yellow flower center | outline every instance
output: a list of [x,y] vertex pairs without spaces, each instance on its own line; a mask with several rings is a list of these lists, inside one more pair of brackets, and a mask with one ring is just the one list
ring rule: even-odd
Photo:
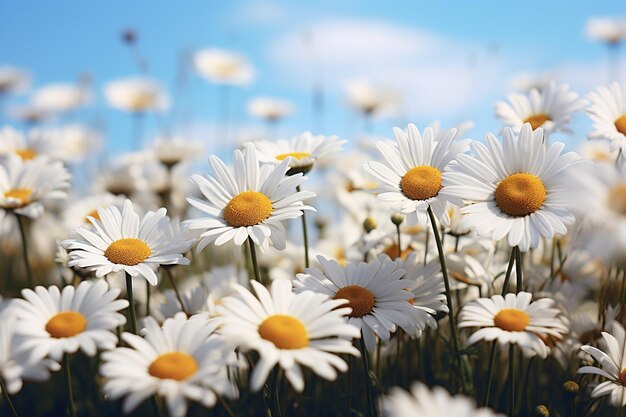
[[504,178],[498,185],[495,191],[495,200],[500,209],[505,213],[512,216],[523,216],[528,215],[540,209],[546,199],[547,193],[546,189],[542,182],[537,176],[526,173],[517,173]]
[[626,215],[626,183],[622,183],[614,187],[609,194],[608,199],[608,206],[613,210],[617,212],[622,215]]
[[30,149],[19,149],[14,152],[24,160],[30,160],[34,159],[37,155],[37,151]]
[[146,92],[144,93],[138,93],[131,97],[130,101],[129,106],[133,111],[143,111],[149,108],[153,103],[155,99],[155,94]]
[[352,311],[349,315],[349,317],[362,317],[369,314],[373,309],[376,301],[374,296],[371,291],[363,287],[355,285],[350,285],[339,289],[333,299],[346,299],[349,301],[348,306],[352,308]]
[[236,227],[252,226],[260,223],[269,217],[273,210],[272,203],[266,195],[256,191],[246,191],[240,193],[233,197],[224,209],[224,218],[229,226]]
[[258,329],[259,335],[264,339],[272,342],[278,349],[299,349],[308,346],[309,342],[308,333],[303,323],[298,319],[294,317],[286,315],[274,315],[265,319],[260,325]]
[[48,320],[46,324],[45,329],[53,338],[65,338],[72,337],[84,331],[87,327],[87,320],[81,313],[74,311],[65,311],[57,314]]
[[530,123],[533,130],[534,130],[541,126],[546,122],[551,120],[550,116],[547,114],[543,113],[539,113],[530,116],[525,119],[524,118],[524,123]]
[[621,385],[626,386],[626,368],[623,368],[620,373],[618,378]]
[[139,264],[149,257],[152,253],[150,248],[144,241],[134,238],[125,238],[112,242],[103,255],[110,261],[115,264],[119,264],[131,266]]
[[86,223],[90,223],[88,217],[92,217],[96,219],[97,220],[101,220],[100,216],[99,215],[97,209],[95,209],[91,211],[85,216],[84,221]]
[[403,175],[400,183],[400,187],[405,196],[413,200],[425,200],[436,196],[442,187],[442,179],[441,172],[436,168],[429,166],[419,166],[413,168]]
[[288,153],[280,154],[275,157],[276,159],[281,161],[289,157],[292,157],[298,160],[303,159],[310,156],[310,154],[309,153],[301,152],[290,152],[292,153]]
[[4,195],[5,198],[10,198],[19,200],[21,202],[16,206],[20,207],[24,206],[30,201],[30,197],[32,194],[33,190],[28,188],[16,188],[5,192]]
[[523,311],[515,309],[504,309],[499,311],[494,318],[494,325],[504,330],[511,332],[519,332],[525,330],[529,323],[529,316]]
[[625,135],[626,135],[626,114],[625,114],[616,119],[614,123],[617,130],[621,133]]
[[178,381],[184,380],[191,376],[197,371],[198,367],[196,360],[189,354],[182,352],[170,352],[158,356],[150,365],[148,369],[148,373],[156,378],[165,379],[172,379]]

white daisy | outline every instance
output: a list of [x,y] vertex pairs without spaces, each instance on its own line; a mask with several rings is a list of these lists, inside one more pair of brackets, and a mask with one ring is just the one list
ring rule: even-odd
[[110,106],[123,111],[135,113],[140,113],[157,110],[164,110],[169,106],[168,99],[160,84],[156,81],[148,78],[141,78],[137,77],[116,80],[108,83],[105,87],[104,95]]
[[219,396],[233,397],[237,390],[228,380],[226,369],[226,359],[232,351],[225,346],[222,339],[214,334],[215,323],[207,322],[205,318],[198,316],[187,319],[184,313],[179,313],[174,317],[166,320],[161,328],[151,316],[144,321],[146,326],[141,332],[143,337],[127,333],[122,334],[122,339],[131,347],[121,347],[102,355],[103,361],[100,372],[106,379],[103,389],[106,396],[113,400],[124,397],[123,412],[129,413],[145,400],[154,395],[164,397],[170,416],[181,417],[187,414],[188,399],[212,408]]
[[593,357],[593,359],[599,363],[600,367],[590,366],[581,367],[577,372],[583,374],[595,374],[610,379],[597,385],[590,395],[594,398],[606,395],[610,395],[612,405],[616,407],[626,407],[626,339],[624,327],[618,321],[612,321],[610,328],[610,332],[602,332],[602,350],[589,345],[582,346],[581,349]]
[[362,79],[356,79],[347,82],[345,88],[348,104],[366,116],[372,116],[391,115],[395,113],[402,101],[402,97],[400,93],[393,89],[386,86],[372,84],[370,81]]
[[388,341],[392,332],[399,326],[409,334],[415,335],[424,325],[423,317],[410,301],[415,296],[407,289],[411,284],[402,279],[406,271],[399,268],[398,263],[390,260],[387,256],[382,255],[371,262],[348,263],[342,267],[336,261],[327,259],[321,256],[317,257],[321,270],[307,268],[304,274],[298,274],[294,284],[296,292],[309,291],[324,294],[334,299],[347,299],[352,310],[349,316],[349,323],[361,330],[367,350],[372,352],[376,345],[376,335],[383,341]]
[[417,382],[412,385],[410,393],[398,387],[391,388],[389,395],[385,396],[382,400],[385,416],[390,417],[446,417],[450,416],[459,417],[506,417],[502,414],[497,414],[489,408],[477,408],[475,403],[472,399],[460,395],[452,396],[442,387],[436,387],[432,389],[420,382]]
[[123,271],[132,277],[142,276],[152,285],[156,285],[158,280],[155,272],[159,265],[189,264],[189,260],[183,256],[190,246],[190,241],[180,240],[173,235],[169,219],[164,208],[146,213],[142,218],[135,212],[131,201],[126,199],[122,212],[115,206],[96,209],[100,219],[88,216],[95,230],[84,227],[77,228],[76,233],[81,236],[77,239],[69,239],[61,242],[69,251],[70,260],[67,266],[87,268],[95,272],[97,277],[102,277],[112,272]]
[[0,376],[9,394],[14,394],[20,391],[22,387],[24,379],[28,380],[43,381],[48,379],[50,375],[50,371],[56,371],[60,369],[60,365],[56,362],[50,359],[37,359],[31,357],[31,353],[28,349],[24,349],[21,343],[23,339],[17,332],[18,328],[16,316],[8,306],[0,310],[0,348]]
[[[394,127],[396,143],[380,141],[376,145],[386,163],[370,162],[364,168],[384,184],[374,190],[382,201],[391,204],[394,210],[398,210],[407,215],[407,221],[411,224],[425,225],[428,221],[427,208],[431,207],[434,213],[442,222],[447,227],[450,221],[446,209],[446,201],[441,198],[440,193],[443,187],[442,180],[442,173],[451,161],[466,150],[468,142],[464,140],[456,140],[456,129],[451,129],[442,141],[435,140],[432,128],[426,128],[422,136],[415,125],[409,124],[406,132]],[[462,205],[462,201],[452,198],[452,202],[458,205]]]
[[157,140],[153,146],[153,150],[156,157],[162,164],[169,168],[170,168],[184,161],[187,161],[195,159],[203,155],[203,145],[200,143],[187,140],[180,138],[167,138]]
[[34,105],[44,109],[52,113],[64,113],[74,110],[87,104],[89,100],[89,92],[85,85],[73,83],[54,83],[39,88],[33,93],[32,102]]
[[89,216],[99,221],[100,219],[97,209],[112,206],[122,208],[125,200],[123,196],[118,196],[108,193],[103,193],[85,197],[79,200],[73,201],[66,207],[62,214],[64,226],[70,233],[81,226],[93,229]]
[[616,150],[620,150],[626,154],[626,85],[615,82],[607,86],[601,86],[589,93],[588,98],[591,104],[587,110],[587,112],[593,123],[593,129],[589,134],[589,139],[608,139],[611,144],[611,149]]
[[399,268],[406,270],[406,274],[402,279],[411,283],[407,288],[413,295],[412,299],[408,300],[420,311],[420,316],[419,321],[424,323],[433,328],[437,328],[437,323],[433,317],[438,312],[448,313],[449,311],[446,303],[445,288],[441,266],[438,261],[432,261],[424,265],[422,255],[415,252],[409,254],[405,260],[399,260]]
[[290,169],[287,174],[290,175],[297,172],[307,173],[312,168],[314,163],[330,155],[339,151],[346,142],[345,140],[341,140],[336,136],[313,135],[309,132],[305,132],[289,140],[267,141],[259,141],[254,143],[255,148],[259,151],[259,159],[264,162],[279,164],[285,159],[289,160]]
[[495,107],[497,116],[501,119],[505,126],[512,128],[517,134],[525,123],[530,123],[533,129],[541,127],[546,134],[558,131],[573,133],[569,128],[572,114],[581,110],[586,106],[586,101],[579,99],[578,94],[570,90],[569,85],[565,84],[558,85],[553,81],[542,90],[532,89],[528,94],[514,93],[508,95],[508,102],[498,102]]
[[0,154],[4,155],[11,154],[17,155],[24,160],[31,160],[39,156],[45,155],[54,160],[61,160],[61,156],[63,152],[63,144],[52,136],[49,131],[40,129],[31,129],[26,133],[17,130],[10,126],[6,126],[0,130]]
[[626,38],[626,21],[624,18],[606,17],[593,17],[588,19],[586,26],[586,33],[589,38],[603,42],[612,45],[618,44]]
[[293,112],[293,104],[287,100],[268,97],[257,97],[250,100],[247,105],[248,113],[257,118],[270,122],[278,122]]
[[204,230],[197,248],[198,252],[213,242],[219,246],[231,240],[239,247],[249,238],[264,251],[268,249],[269,239],[278,250],[286,248],[285,231],[281,221],[300,217],[305,209],[315,210],[304,205],[302,201],[314,197],[315,193],[308,191],[296,191],[296,187],[303,183],[306,179],[302,174],[296,174],[288,177],[284,176],[290,167],[288,159],[276,166],[267,165],[260,167],[253,144],[249,142],[244,153],[239,150],[234,151],[234,168],[231,172],[216,155],[210,156],[209,161],[216,177],[193,175],[192,178],[208,202],[193,198],[187,198],[189,204],[209,215],[205,218],[186,220],[189,229],[199,229]]
[[211,48],[198,51],[193,55],[193,63],[197,72],[204,78],[212,82],[219,84],[242,85],[250,83],[254,78],[254,69],[248,62],[245,57],[235,52],[219,49]]
[[124,324],[127,320],[118,311],[128,307],[128,301],[116,299],[121,291],[114,289],[110,289],[104,280],[98,281],[83,281],[77,287],[67,286],[61,291],[58,287],[52,286],[47,289],[38,285],[35,290],[27,289],[22,290],[23,299],[15,299],[14,304],[14,313],[17,318],[17,332],[25,337],[23,347],[32,352],[33,357],[38,359],[46,357],[59,361],[65,353],[73,353],[79,350],[90,356],[95,356],[97,349],[108,350],[115,348],[118,339],[113,331],[116,327]]
[[285,375],[295,390],[302,391],[304,387],[303,373],[300,365],[304,365],[320,376],[328,380],[334,380],[337,375],[336,369],[345,373],[348,368],[344,360],[335,354],[343,353],[359,355],[358,350],[352,346],[351,339],[360,335],[357,328],[346,323],[344,318],[352,309],[343,306],[346,300],[330,300],[324,295],[308,291],[293,293],[290,281],[278,280],[272,282],[271,292],[256,281],[250,281],[258,297],[254,297],[245,287],[236,286],[239,296],[226,297],[217,308],[220,331],[226,339],[244,351],[254,350],[259,353],[260,359],[255,365],[250,384],[252,391],[259,390],[276,364],[283,368]]
[[556,306],[554,300],[547,298],[532,301],[532,294],[525,292],[519,292],[518,294],[508,293],[505,298],[500,295],[495,295],[490,298],[480,298],[465,305],[460,312],[459,321],[459,328],[472,327],[482,327],[469,337],[468,344],[472,344],[481,340],[492,341],[497,340],[500,345],[517,344],[526,352],[544,357],[548,355],[548,348],[544,342],[550,335],[560,339],[568,330],[567,320]]
[[32,218],[40,217],[44,211],[44,206],[67,196],[66,191],[69,187],[70,174],[61,162],[51,162],[44,157],[29,161],[24,161],[16,155],[9,155],[0,162],[0,207],[3,211],[13,211],[18,214]]
[[461,208],[463,226],[473,228],[479,236],[490,238],[497,241],[507,236],[509,245],[518,247],[523,252],[538,246],[542,237],[550,239],[556,234],[567,234],[566,225],[572,224],[575,219],[571,212],[577,203],[568,186],[569,168],[583,160],[572,152],[561,155],[565,144],[559,142],[551,145],[547,150],[542,140],[543,133],[539,128],[535,132],[527,122],[517,137],[510,128],[505,128],[503,145],[489,132],[485,138],[485,144],[474,142],[471,146],[472,155],[459,155],[444,174],[442,194],[474,203]]

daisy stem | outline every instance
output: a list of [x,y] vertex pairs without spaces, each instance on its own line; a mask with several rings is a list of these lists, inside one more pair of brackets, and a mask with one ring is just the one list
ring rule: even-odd
[[71,417],[76,417],[76,412],[73,398],[72,387],[71,375],[70,362],[70,357],[68,353],[65,353],[63,357],[63,366],[65,377],[66,387],[66,391],[68,403],[69,415]]
[[130,329],[133,334],[137,334],[136,316],[132,284],[132,279],[131,275],[126,272],[126,281],[127,297],[129,302],[130,324]]
[[0,390],[2,391],[3,397],[9,409],[14,417],[18,417],[17,411],[16,410],[11,400],[5,384],[2,378],[0,378]]
[[439,233],[435,217],[431,207],[429,206],[427,211],[430,219],[431,224],[437,247],[439,259],[444,280],[446,299],[449,310],[448,316],[451,336],[455,358],[455,362],[458,362],[459,366],[461,380],[463,387],[463,392],[468,392],[468,388],[466,384],[465,372],[465,368],[459,354],[459,346],[455,319],[455,315],[452,303],[451,290],[442,242]]
[[276,415],[272,414],[272,417],[282,417],[282,412],[280,402],[280,392],[279,392],[282,369],[278,367],[275,371],[273,378],[273,400],[274,408]]
[[146,317],[150,315],[150,287],[151,287],[149,283],[146,280],[146,314],[145,312]]
[[511,251],[508,264],[502,289],[502,296],[504,296],[508,291],[508,286],[513,267],[515,260],[515,246]]
[[252,261],[252,265],[255,278],[260,284],[262,282],[261,281],[258,263],[256,252],[255,244],[252,239],[248,236],[248,243],[250,251]]
[[171,271],[171,268],[165,268],[165,270],[173,290],[183,312],[189,317],[191,316],[185,306],[184,301],[178,289],[174,279],[173,274]]
[[423,261],[423,265],[426,265],[428,257],[429,241],[430,235],[428,230],[426,230],[425,233],[425,248]]
[[[304,252],[305,267],[308,268],[310,265],[309,258],[308,235],[307,223],[306,218],[306,214],[304,210],[303,209],[301,218],[303,234]],[[300,186],[297,186],[296,189],[299,193],[300,191]]]
[[22,248],[23,254],[23,259],[25,268],[27,275],[27,282],[29,288],[33,288],[34,282],[29,260],[28,255],[28,250],[26,233],[24,224],[24,220],[20,214],[15,213],[21,237]]
[[495,362],[497,343],[495,339],[491,344],[489,356],[488,369],[488,376],[486,390],[484,395],[483,406],[487,407],[489,402],[491,388],[493,376],[493,371]]
[[367,399],[368,409],[368,417],[375,417],[373,399],[371,387],[371,381],[369,372],[368,355],[365,345],[363,334],[359,340],[360,344],[360,351],[362,356],[362,360],[364,372],[364,380]]
[[157,417],[160,417],[159,405],[157,399],[156,395],[152,395],[154,396],[151,396],[150,401],[153,414]]
[[512,249],[515,251],[515,256],[516,278],[516,294],[523,290],[523,287],[522,254],[519,248],[517,246]]
[[398,257],[401,258],[402,256],[401,237],[400,224],[398,224],[396,225],[397,237],[398,253]]
[[509,376],[508,374],[509,382],[509,391],[508,414],[509,417],[514,417],[515,403],[515,345],[512,343],[510,343],[509,348],[509,356],[508,360]]

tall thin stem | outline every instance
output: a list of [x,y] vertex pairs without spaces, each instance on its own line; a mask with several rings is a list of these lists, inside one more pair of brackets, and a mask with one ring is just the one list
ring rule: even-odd
[[508,415],[510,417],[514,417],[515,403],[515,345],[510,342],[509,349],[508,367],[509,371],[509,392]]
[[431,207],[429,206],[427,211],[429,216],[438,251],[438,254],[444,281],[447,303],[449,311],[449,324],[455,359],[455,362],[459,363],[460,375],[464,392],[467,392],[466,381],[464,375],[464,368],[461,363],[459,355],[459,347],[454,309],[452,304],[451,289],[446,265],[445,256],[435,217]]
[[522,254],[518,246],[514,247],[515,255],[516,278],[516,294],[523,290],[523,275]]
[[402,254],[401,237],[400,224],[397,224],[396,227],[397,237],[398,253],[398,257],[401,258],[402,258]]
[[368,407],[368,417],[374,417],[375,414],[374,409],[374,405],[372,392],[371,387],[371,381],[369,373],[368,354],[366,349],[363,335],[362,334],[360,340],[359,338],[364,374],[364,380],[366,392]]
[[76,412],[73,397],[71,377],[70,361],[70,357],[68,353],[65,353],[63,359],[63,365],[65,377],[66,387],[66,391],[68,403],[69,417],[76,417]]
[[489,356],[488,371],[488,376],[486,390],[484,395],[483,406],[487,407],[489,403],[490,394],[493,376],[493,371],[495,362],[497,343],[498,342],[494,340],[491,344]]
[[[308,233],[306,214],[304,210],[303,209],[301,218],[303,234],[304,254],[305,267],[308,268],[310,265],[309,256]],[[295,187],[299,193],[300,190],[300,186]]]
[[29,260],[28,253],[27,237],[25,229],[24,222],[22,215],[15,213],[16,219],[18,224],[21,237],[22,248],[24,265],[27,275],[27,282],[29,288],[33,288],[34,282]]
[[515,262],[515,255],[516,247],[512,248],[508,263],[508,265],[502,289],[502,296],[504,296],[508,291],[508,286],[513,267],[513,266]]
[[248,243],[250,251],[253,269],[254,274],[256,281],[261,282],[260,274],[256,252],[255,244],[252,239],[248,236]]
[[8,406],[9,409],[14,417],[18,417],[17,411],[16,410],[12,402],[3,380],[0,376],[0,389],[2,392],[3,397]]
[[171,268],[165,267],[164,269],[171,285],[174,291],[176,298],[180,305],[183,312],[189,317],[190,317],[189,311],[187,310],[183,299],[178,289],[174,279],[173,274],[171,271]]
[[133,287],[132,276],[126,272],[126,280],[127,298],[129,302],[130,322],[130,329],[133,334],[137,334],[136,316],[134,300],[133,293]]

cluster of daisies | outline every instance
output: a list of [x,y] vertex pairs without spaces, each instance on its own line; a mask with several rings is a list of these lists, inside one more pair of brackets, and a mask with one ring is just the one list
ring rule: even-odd
[[[582,99],[567,86],[551,82],[544,89],[511,95],[495,107],[504,129],[479,141],[466,138],[467,122],[457,128],[394,128],[395,140],[381,140],[344,150],[346,140],[306,132],[290,140],[246,142],[227,160],[211,154],[206,175],[194,160],[202,149],[181,139],[159,140],[150,149],[122,157],[97,177],[88,196],[79,198],[72,163],[65,159],[58,131],[0,129],[0,235],[3,257],[0,308],[0,408],[16,416],[31,412],[24,381],[38,381],[44,387],[63,373],[66,400],[60,409],[71,417],[92,412],[93,402],[110,413],[134,413],[151,406],[153,413],[182,417],[203,406],[221,415],[361,414],[370,416],[441,415],[469,416],[579,414],[608,415],[626,406],[626,200],[626,85],[603,86]],[[579,152],[569,152],[554,138],[567,131],[573,114],[584,111],[591,117],[594,129]],[[198,65],[209,65],[210,57],[198,57]]]

